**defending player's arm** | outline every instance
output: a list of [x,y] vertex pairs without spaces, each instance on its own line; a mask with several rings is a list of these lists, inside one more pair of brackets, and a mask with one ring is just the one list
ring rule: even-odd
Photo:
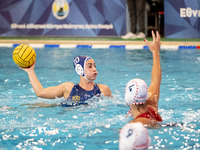
[[27,72],[30,80],[30,82],[35,92],[38,97],[47,98],[51,98],[62,97],[64,93],[65,89],[64,84],[59,85],[59,86],[44,88],[43,87],[39,81],[34,71],[35,64],[36,62],[29,68],[20,68],[23,70]]
[[160,91],[161,77],[161,73],[160,56],[159,54],[160,50],[160,36],[157,30],[156,35],[155,37],[155,35],[153,31],[152,30],[153,42],[151,43],[146,40],[146,43],[150,49],[151,53],[152,51],[153,57],[153,62],[151,78],[151,84],[148,91],[150,93],[149,97],[150,95],[151,104],[155,106],[157,109],[157,106],[159,98]]

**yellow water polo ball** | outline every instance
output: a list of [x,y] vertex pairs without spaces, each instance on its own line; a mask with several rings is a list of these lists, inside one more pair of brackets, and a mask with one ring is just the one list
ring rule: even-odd
[[34,49],[30,46],[26,44],[21,44],[15,48],[13,52],[13,59],[16,64],[21,67],[26,68],[30,67],[35,61],[36,59],[36,54]]

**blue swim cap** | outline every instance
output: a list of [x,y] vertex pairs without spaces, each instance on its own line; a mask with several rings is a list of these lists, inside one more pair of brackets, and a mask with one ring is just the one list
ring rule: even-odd
[[74,68],[78,75],[83,76],[85,76],[84,72],[85,72],[84,68],[85,70],[85,62],[90,59],[93,59],[91,57],[87,56],[78,56],[74,58],[73,62]]

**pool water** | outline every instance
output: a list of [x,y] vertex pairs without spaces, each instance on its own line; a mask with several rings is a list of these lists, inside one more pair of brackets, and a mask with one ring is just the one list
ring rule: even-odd
[[[65,82],[79,83],[79,78],[73,68],[72,61],[75,56],[80,55],[88,55],[94,58],[97,66],[98,76],[95,83],[105,84],[109,86],[113,94],[113,98],[105,98],[101,99],[97,102],[91,103],[87,106],[66,107],[36,108],[30,105],[22,105],[25,104],[34,104],[39,102],[50,103],[59,103],[63,101],[63,98],[53,99],[43,99],[36,96],[29,82],[28,75],[22,70],[20,70],[12,60],[12,54],[13,48],[6,48],[0,47],[0,67],[1,71],[0,76],[0,149],[32,149],[36,150],[41,149],[63,149],[92,150],[96,149],[101,150],[114,150],[118,149],[120,128],[131,120],[131,118],[125,118],[126,114],[129,109],[124,102],[124,93],[126,83],[133,78],[141,78],[146,81],[148,85],[150,84],[152,64],[152,56],[150,51],[146,50],[127,50],[118,48],[116,49],[83,49],[35,48],[37,56],[37,60],[35,72],[43,87],[55,86]],[[160,54],[162,70],[162,79],[159,106],[159,111],[163,119],[163,124],[172,123],[177,123],[177,126],[165,126],[155,129],[148,129],[151,137],[151,145],[148,149],[200,149],[200,54],[200,50],[161,50]]]

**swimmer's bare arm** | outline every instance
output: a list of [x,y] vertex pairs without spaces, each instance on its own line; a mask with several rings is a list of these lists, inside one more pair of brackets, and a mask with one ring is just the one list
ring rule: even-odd
[[62,97],[64,96],[65,98],[68,97],[68,93],[70,93],[70,91],[72,88],[74,84],[69,82],[64,83],[57,86],[52,87],[44,88],[43,87],[39,81],[34,71],[35,64],[36,62],[29,68],[21,68],[21,67],[19,68],[27,72],[30,80],[30,82],[35,92],[38,97],[53,99],[57,97]]
[[98,84],[99,87],[101,91],[104,95],[104,96],[108,97],[112,97],[112,94],[110,88],[106,85],[102,84]]
[[160,91],[161,77],[161,73],[160,56],[159,54],[160,50],[160,36],[157,30],[156,35],[156,37],[153,31],[152,32],[153,42],[148,42],[150,41],[145,40],[146,43],[153,55],[153,62],[151,78],[151,84],[148,91],[149,95],[149,97],[147,103],[151,105],[157,109],[158,109],[158,104]]

